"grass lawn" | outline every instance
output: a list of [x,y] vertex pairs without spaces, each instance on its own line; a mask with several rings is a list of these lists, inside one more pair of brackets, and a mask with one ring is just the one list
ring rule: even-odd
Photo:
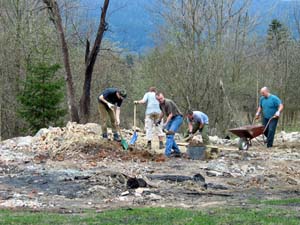
[[251,225],[256,224],[290,224],[299,225],[300,221],[299,212],[291,210],[286,210],[274,208],[270,208],[270,206],[267,206],[261,209],[238,208],[220,209],[210,209],[203,211],[192,210],[172,208],[148,208],[122,209],[98,213],[89,211],[81,214],[65,214],[38,212],[18,211],[0,210],[0,224],[39,224],[72,224],[74,225],[81,224],[149,224],[153,225],[158,224],[203,224],[207,225],[212,224],[247,224]]
[[250,203],[254,204],[258,204],[273,205],[283,205],[281,206],[290,205],[288,206],[298,205],[300,208],[300,198],[291,198],[289,199],[281,199],[275,200],[277,199],[268,200],[264,200],[252,199],[251,198]]

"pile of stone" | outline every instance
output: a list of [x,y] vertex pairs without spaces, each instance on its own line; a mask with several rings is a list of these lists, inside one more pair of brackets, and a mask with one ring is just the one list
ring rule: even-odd
[[[1,158],[7,161],[13,159],[24,158],[24,153],[41,154],[45,156],[44,158],[49,158],[58,160],[62,160],[66,157],[72,157],[77,156],[81,153],[85,153],[92,152],[96,153],[103,149],[101,157],[107,157],[117,150],[122,151],[121,147],[117,144],[112,142],[106,143],[101,137],[101,127],[95,123],[89,123],[84,125],[70,122],[64,127],[54,127],[44,128],[38,131],[36,135],[34,136],[19,137],[7,140],[0,143],[1,154]],[[300,142],[300,132],[287,133],[283,131],[276,135],[276,141],[281,143],[284,142]],[[216,136],[209,136],[212,145],[233,146],[237,144],[239,138],[231,139],[223,139]],[[130,140],[134,130],[122,130],[122,133],[126,140]],[[134,150],[143,150],[143,146],[140,144],[144,141],[139,141],[138,146],[134,146]],[[194,141],[202,142],[201,134],[194,137]],[[143,134],[139,131],[139,140],[143,140]],[[176,135],[176,139],[181,140],[183,139],[180,135]],[[123,157],[122,153],[115,156]],[[140,157],[138,154],[134,157]],[[147,159],[153,156],[147,157]]]
[[65,152],[69,152],[71,154],[75,154],[81,151],[85,148],[90,147],[94,145],[99,144],[100,138],[101,129],[98,124],[90,123],[84,125],[70,122],[64,128],[56,127],[49,127],[48,129],[44,128],[38,131],[36,135],[34,136],[19,137],[7,140],[0,143],[0,148],[5,154],[5,150],[14,150],[17,152],[48,153],[52,159],[60,154]]
[[205,169],[206,171],[206,175],[210,177],[218,176],[223,177],[237,177],[244,176],[242,177],[249,175],[254,174],[258,171],[262,171],[265,169],[264,168],[258,165],[244,164],[232,164],[223,159],[219,159],[221,160],[214,160],[210,161]]
[[222,145],[226,146],[235,145],[238,143],[238,139],[240,138],[230,139],[223,139],[217,136],[210,136],[209,138],[211,143],[217,145]]
[[[127,161],[129,160],[140,161],[165,161],[161,154],[157,154],[144,151],[144,147],[140,144],[134,146],[130,146],[130,151],[124,151],[118,142],[104,140],[101,136],[101,129],[100,125],[93,123],[89,123],[84,125],[70,122],[64,127],[54,127],[44,128],[38,131],[35,136],[20,137],[7,140],[0,143],[1,159],[7,161],[15,160],[19,158],[19,161],[31,161],[32,157],[34,162],[38,163],[42,163],[49,159],[58,161],[62,161],[68,158],[88,158],[95,161],[102,160],[111,160],[118,159]],[[128,140],[132,137],[133,131],[131,130],[122,130],[123,137]],[[109,130],[109,137],[112,138],[112,134]],[[142,138],[141,132],[138,137]]]
[[276,141],[284,143],[282,142],[300,142],[300,132],[294,132],[288,133],[284,131],[282,131],[276,135]]

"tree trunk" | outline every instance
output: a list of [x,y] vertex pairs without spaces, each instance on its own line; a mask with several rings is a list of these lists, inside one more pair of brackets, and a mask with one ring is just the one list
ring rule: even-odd
[[58,5],[56,1],[57,0],[43,0],[46,5],[47,5],[49,13],[53,22],[55,25],[60,38],[62,50],[63,60],[64,65],[66,74],[65,73],[65,78],[67,89],[68,108],[71,119],[71,121],[75,122],[79,122],[79,117],[75,99],[75,94],[72,76],[71,68],[69,58],[69,53],[68,46],[66,41],[62,23],[62,21]]
[[98,29],[96,38],[91,53],[90,50],[90,45],[88,40],[87,43],[86,49],[85,64],[85,77],[82,95],[80,101],[80,113],[81,123],[87,123],[89,119],[90,113],[90,91],[91,87],[92,75],[94,67],[94,65],[96,61],[98,53],[99,53],[102,40],[104,33],[107,29],[106,17],[106,13],[109,5],[109,0],[105,0],[103,4],[101,15],[100,23]]

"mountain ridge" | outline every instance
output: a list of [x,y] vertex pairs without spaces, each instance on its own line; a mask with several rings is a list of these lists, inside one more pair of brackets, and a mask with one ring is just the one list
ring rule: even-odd
[[[126,0],[122,0],[118,1],[111,1],[110,4],[107,19],[109,26],[109,30],[105,37],[115,43],[122,48],[137,53],[144,53],[147,49],[151,49],[154,45],[154,42],[152,36],[157,28],[151,13],[151,7],[155,4],[156,0],[138,0],[134,1]],[[253,0],[250,10],[250,14],[256,14],[261,21],[255,30],[259,36],[263,36],[267,33],[268,25],[272,19],[276,18],[287,23],[287,26],[292,27],[294,26],[290,17],[294,4],[299,3],[299,1],[287,0]],[[99,9],[103,1],[85,0],[80,1],[83,6],[91,8],[89,12],[89,18],[94,19],[99,19]]]

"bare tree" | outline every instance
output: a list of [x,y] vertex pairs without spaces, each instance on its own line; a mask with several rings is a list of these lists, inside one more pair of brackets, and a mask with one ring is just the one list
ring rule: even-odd
[[78,122],[79,122],[79,118],[78,109],[76,105],[75,96],[74,86],[73,82],[73,78],[71,70],[68,45],[66,40],[64,31],[62,23],[62,20],[59,8],[56,0],[43,0],[43,1],[46,5],[47,6],[50,17],[55,26],[60,39],[62,49],[63,61],[66,74],[65,75],[65,79],[67,87],[67,96],[68,102],[69,112],[71,119],[71,121]]
[[101,10],[101,17],[95,41],[92,49],[90,52],[90,42],[88,39],[86,43],[85,62],[85,76],[83,88],[83,92],[80,101],[80,112],[81,122],[83,123],[87,123],[89,119],[90,113],[90,100],[91,84],[93,71],[94,67],[100,48],[104,33],[107,30],[106,15],[109,4],[109,0],[105,0],[103,6]]
[[92,76],[95,63],[100,50],[100,48],[104,33],[107,29],[106,16],[109,4],[109,0],[104,0],[103,6],[101,10],[101,17],[96,36],[92,50],[90,50],[90,41],[88,40],[86,41],[85,64],[85,75],[83,87],[83,90],[80,101],[80,113],[79,115],[75,100],[75,94],[71,69],[69,55],[68,45],[66,40],[64,30],[62,24],[61,14],[56,0],[43,0],[47,7],[52,20],[55,25],[60,38],[62,49],[63,59],[66,72],[66,77],[65,79],[67,83],[69,112],[71,116],[71,120],[76,122],[87,123],[89,119],[90,113],[90,97]]

